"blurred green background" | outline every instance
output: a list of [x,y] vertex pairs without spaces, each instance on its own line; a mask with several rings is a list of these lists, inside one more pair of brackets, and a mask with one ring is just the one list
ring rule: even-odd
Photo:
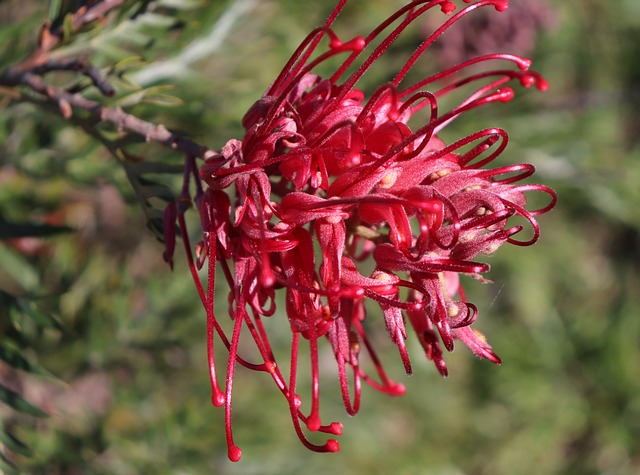
[[[173,273],[162,260],[162,246],[145,226],[146,218],[120,164],[89,136],[32,104],[0,98],[0,222],[40,222],[71,227],[76,231],[46,238],[5,241],[0,247],[0,289],[59,319],[62,329],[40,327],[29,319],[20,320],[19,332],[9,322],[6,308],[0,309],[3,335],[17,342],[31,361],[36,361],[69,386],[0,368],[0,378],[53,416],[42,420],[15,414],[3,406],[0,414],[34,453],[29,457],[17,456],[14,461],[32,474],[346,474],[379,473],[452,475],[575,474],[640,474],[640,110],[640,4],[637,0],[536,2],[546,16],[539,24],[531,18],[514,19],[514,45],[519,31],[537,31],[536,52],[527,53],[552,85],[547,93],[518,89],[515,102],[475,112],[448,130],[450,139],[481,127],[503,126],[512,139],[501,163],[531,162],[539,169],[534,181],[554,187],[560,198],[555,211],[540,218],[543,238],[532,248],[504,247],[490,258],[492,286],[469,281],[466,290],[481,312],[478,324],[504,362],[500,367],[476,359],[461,344],[447,359],[451,376],[442,380],[410,336],[408,340],[415,375],[406,377],[392,344],[382,352],[393,378],[407,386],[407,395],[394,399],[364,388],[362,409],[354,419],[345,416],[338,388],[327,380],[323,416],[346,423],[339,454],[312,454],[297,442],[286,404],[268,377],[238,369],[234,389],[235,440],[243,450],[243,460],[236,465],[227,460],[222,411],[209,405],[204,314],[182,257],[178,256]],[[129,111],[178,130],[217,150],[230,138],[241,138],[241,116],[269,85],[304,35],[324,20],[333,2],[243,0],[208,2],[172,1],[156,9],[157,18],[139,28],[128,25],[83,37],[78,44],[90,45],[91,59],[104,67],[133,54],[142,54],[147,66],[119,66],[141,85],[173,84]],[[0,0],[0,70],[24,57],[33,47],[38,27],[49,12],[46,2]],[[339,19],[336,29],[344,35],[364,34],[402,1],[353,0]],[[387,60],[389,70],[418,44],[423,27],[410,30]],[[179,163],[179,157],[151,144],[136,150],[156,162]],[[427,73],[447,59],[435,49],[420,65]],[[116,85],[128,92],[125,74]],[[371,80],[387,79],[383,68]],[[386,346],[382,327],[378,347]]]

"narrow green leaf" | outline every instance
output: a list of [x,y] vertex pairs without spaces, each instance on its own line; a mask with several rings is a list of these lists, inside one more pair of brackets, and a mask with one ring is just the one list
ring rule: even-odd
[[140,21],[143,25],[151,27],[160,28],[170,28],[178,21],[170,16],[151,12],[147,12],[147,13],[140,17]]
[[202,0],[161,0],[158,2],[160,6],[182,10],[186,10],[196,8],[202,6]]
[[[152,40],[152,36],[142,31],[134,25],[129,25],[129,28],[126,28],[126,24],[120,24],[116,29],[112,30],[113,36],[107,39],[111,47],[117,43],[143,47],[147,46]],[[104,41],[100,46],[107,46]]]
[[17,302],[17,298],[11,294],[7,292],[0,289],[0,308],[5,309],[10,309],[18,305]]
[[58,379],[44,368],[36,364],[32,363],[24,357],[22,355],[19,349],[15,347],[6,341],[0,342],[0,359],[6,362],[10,366],[16,369],[20,370],[50,379],[55,380]]
[[35,417],[42,418],[48,417],[48,414],[41,409],[35,406],[22,397],[22,396],[8,388],[0,384],[0,400],[18,412]]
[[4,269],[20,286],[28,291],[35,291],[39,282],[39,278],[38,274],[31,264],[21,255],[8,247],[0,245],[0,268]]
[[147,98],[151,97],[160,96],[165,96],[164,92],[175,89],[172,85],[158,85],[143,89],[135,92],[122,97],[117,102],[119,106],[124,108],[138,104],[142,102],[147,102]]
[[0,441],[6,448],[12,452],[23,455],[29,457],[33,455],[32,450],[25,444],[17,438],[7,431],[7,429],[0,424]]
[[158,198],[168,202],[175,200],[175,195],[167,188],[161,185],[157,186],[142,186],[137,189],[138,194],[141,199],[147,200],[151,198]]
[[27,237],[43,237],[72,231],[72,229],[67,227],[54,226],[45,224],[29,223],[19,223],[3,222],[0,231],[0,240]]
[[149,95],[145,96],[142,102],[148,104],[152,104],[165,107],[173,107],[183,105],[184,101],[178,97],[164,94],[160,94],[156,95]]
[[59,14],[60,14],[62,4],[62,0],[50,0],[49,4],[49,8],[48,17],[52,22],[57,19]]
[[30,318],[38,325],[45,328],[54,328],[61,331],[63,330],[62,324],[52,315],[39,309],[37,305],[32,300],[22,299],[17,299],[18,306],[14,308],[14,312],[20,313],[20,316],[26,316]]
[[0,359],[4,360],[8,365],[14,368],[29,372],[34,372],[33,367],[29,361],[20,354],[19,350],[11,346],[6,342],[0,342]]
[[0,299],[6,303],[9,309],[11,317],[15,320],[18,320],[25,316],[29,317],[39,326],[47,328],[54,328],[61,331],[63,330],[63,326],[59,320],[54,316],[41,311],[37,306],[33,300],[21,298],[17,298],[1,290],[0,291]]
[[164,185],[139,175],[131,171],[125,163],[125,168],[128,177],[139,199],[143,202],[151,198],[156,197],[168,202],[175,200],[175,195],[169,188]]
[[151,216],[152,213],[148,213],[147,228],[162,242],[164,242],[163,221],[162,216]]
[[120,60],[131,56],[131,50],[117,44],[114,42],[110,43],[102,41],[103,42],[99,42],[100,37],[96,38],[94,46],[96,50],[106,55],[115,60]]
[[147,161],[143,161],[139,162],[126,162],[126,167],[136,175],[149,174],[147,173],[158,174],[178,174],[183,172],[184,168],[180,165],[172,165],[167,163]]
[[16,466],[13,464],[0,452],[0,468],[1,472],[5,475],[19,475],[20,473]]
[[67,42],[70,38],[74,31],[73,28],[73,16],[70,12],[64,17],[63,24],[63,42]]
[[140,103],[144,99],[145,91],[136,91],[136,92],[126,95],[120,98],[116,101],[117,105],[122,108],[126,108]]
[[142,57],[138,55],[133,55],[135,56],[130,56],[123,59],[117,62],[113,67],[114,70],[117,71],[134,67],[138,68],[144,66],[146,62]]

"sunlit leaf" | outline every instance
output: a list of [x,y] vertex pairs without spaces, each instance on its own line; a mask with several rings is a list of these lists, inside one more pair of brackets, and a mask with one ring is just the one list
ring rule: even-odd
[[71,37],[74,31],[73,26],[73,16],[70,12],[69,14],[65,15],[63,22],[63,42],[67,42]]
[[62,0],[50,0],[49,5],[49,14],[48,16],[49,20],[53,21],[57,18],[60,13],[62,5]]
[[132,67],[138,67],[142,66],[146,63],[142,57],[138,55],[130,56],[123,59],[117,62],[113,67],[115,71],[125,70]]
[[159,106],[168,107],[173,107],[182,105],[184,102],[183,100],[175,96],[167,95],[164,94],[160,95],[149,95],[145,96],[143,102],[149,104],[154,104]]
[[175,19],[169,16],[150,12],[151,13],[147,13],[141,17],[141,22],[146,25],[151,27],[162,28],[168,28],[172,26],[176,23]]
[[[157,85],[134,92],[121,98],[117,101],[118,105],[123,108],[132,106],[144,102],[152,102],[154,97],[161,96],[169,97],[164,94],[165,91],[172,90],[175,88],[170,85]],[[175,101],[170,105],[176,105]],[[176,100],[181,101],[177,97]]]
[[159,0],[158,4],[163,7],[185,10],[201,7],[203,4],[203,0]]

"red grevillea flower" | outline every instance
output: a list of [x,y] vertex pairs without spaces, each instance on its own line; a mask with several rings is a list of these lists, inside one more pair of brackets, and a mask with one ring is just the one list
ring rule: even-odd
[[[459,10],[448,0],[415,0],[394,13],[367,36],[343,41],[330,28],[346,0],[341,0],[324,25],[309,34],[262,98],[248,111],[243,120],[246,133],[242,140],[232,140],[199,167],[191,156],[187,160],[183,192],[177,204],[169,206],[165,214],[167,251],[165,257],[170,261],[175,240],[171,233],[177,219],[194,278],[207,313],[209,365],[214,406],[224,406],[229,459],[236,461],[242,456],[231,435],[232,389],[236,364],[269,374],[288,403],[294,427],[302,443],[315,452],[338,451],[338,442],[332,438],[318,445],[307,439],[306,431],[340,436],[342,424],[321,421],[319,353],[324,341],[332,348],[347,413],[358,413],[362,381],[389,395],[401,395],[405,388],[388,377],[367,333],[385,326],[407,373],[412,371],[406,346],[407,322],[427,355],[442,375],[448,375],[441,346],[451,351],[457,338],[479,357],[501,362],[480,332],[470,328],[477,316],[476,307],[466,299],[458,278],[462,273],[482,281],[490,266],[475,260],[479,254],[489,254],[505,243],[527,246],[536,242],[540,233],[535,217],[553,208],[556,193],[544,185],[517,184],[534,173],[532,164],[487,168],[505,149],[509,137],[501,128],[485,128],[447,145],[437,134],[461,114],[494,102],[509,102],[515,94],[506,84],[514,80],[525,87],[547,88],[546,81],[529,69],[530,61],[508,54],[491,54],[472,59],[411,84],[404,84],[409,71],[433,42],[461,18],[477,8],[507,9],[505,0],[477,0]],[[368,98],[354,86],[409,25],[434,8],[444,22],[411,54],[393,80],[375,89]],[[284,318],[276,309],[276,294],[284,292],[291,339],[290,358],[284,365],[276,361],[263,320]],[[229,287],[228,304],[233,330],[226,334],[214,309],[215,268],[218,263]],[[192,181],[204,237],[192,253],[184,217]],[[310,403],[304,402],[297,392],[298,352],[308,350],[311,373]],[[228,349],[225,385],[218,384],[213,347],[215,334]],[[550,196],[550,204],[539,210],[526,209],[526,192],[541,192]],[[315,75],[316,66],[339,57],[342,61],[330,77]],[[254,344],[260,361],[250,361],[238,351],[244,338]],[[443,96],[461,97],[465,99],[444,112],[439,107]],[[530,239],[517,239],[524,226],[511,224],[515,215],[532,229]],[[202,284],[197,269],[208,268],[206,285]],[[381,312],[367,312],[367,300],[378,305]],[[360,357],[367,358],[374,375],[364,370]]]

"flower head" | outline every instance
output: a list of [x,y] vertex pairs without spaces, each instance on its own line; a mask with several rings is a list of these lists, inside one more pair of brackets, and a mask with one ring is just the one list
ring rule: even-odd
[[[499,128],[485,128],[447,145],[437,134],[463,113],[496,102],[509,102],[515,94],[506,84],[514,80],[525,87],[547,88],[544,78],[529,69],[529,60],[507,54],[491,54],[471,59],[407,85],[407,75],[429,46],[458,20],[478,8],[506,9],[505,0],[477,0],[459,10],[448,0],[415,0],[397,11],[366,36],[343,41],[330,28],[346,1],[338,4],[325,24],[306,38],[263,97],[254,104],[242,120],[246,131],[242,140],[232,140],[198,168],[193,157],[187,160],[183,198],[166,212],[168,242],[172,248],[171,224],[177,217],[195,281],[208,316],[209,362],[214,405],[225,407],[229,458],[239,460],[241,453],[233,440],[231,426],[232,386],[236,364],[270,374],[289,405],[293,425],[302,443],[314,451],[338,451],[338,442],[331,438],[318,446],[307,438],[306,431],[340,435],[343,425],[321,421],[319,353],[324,340],[332,347],[346,411],[354,415],[359,409],[362,382],[391,395],[403,394],[405,388],[388,377],[367,333],[385,327],[407,373],[413,371],[406,345],[410,328],[441,375],[448,375],[442,347],[451,352],[457,338],[479,357],[501,362],[481,333],[470,328],[479,312],[466,298],[459,279],[461,273],[482,281],[490,266],[475,259],[495,251],[503,244],[531,245],[538,239],[539,229],[535,217],[553,208],[556,194],[546,186],[518,183],[535,172],[531,164],[487,168],[504,151],[509,137]],[[355,85],[407,27],[432,9],[449,15],[406,61],[393,80],[378,87],[368,96]],[[286,313],[291,334],[291,357],[285,366],[276,361],[262,320],[283,317],[276,310],[276,293],[286,293]],[[196,181],[196,201],[204,234],[193,257],[184,220],[190,180]],[[227,336],[214,309],[215,267],[218,262],[229,286],[228,303],[234,330]],[[298,352],[308,350],[312,380],[310,402],[307,406],[297,392]],[[214,333],[229,350],[224,388],[219,387],[213,354]],[[543,209],[527,210],[527,192],[545,192],[552,200]],[[253,341],[262,361],[250,362],[238,352],[241,338]],[[316,66],[338,56],[343,60],[330,77],[315,74]],[[511,224],[513,216],[523,217],[533,231],[530,240],[517,239],[524,226]],[[459,95],[467,91],[459,104],[443,112],[440,107],[443,97]],[[196,271],[205,264],[209,272],[205,288]],[[360,363],[367,357],[375,371],[370,375]],[[371,312],[367,301],[377,304],[380,312]],[[280,369],[289,366],[288,379]]]

